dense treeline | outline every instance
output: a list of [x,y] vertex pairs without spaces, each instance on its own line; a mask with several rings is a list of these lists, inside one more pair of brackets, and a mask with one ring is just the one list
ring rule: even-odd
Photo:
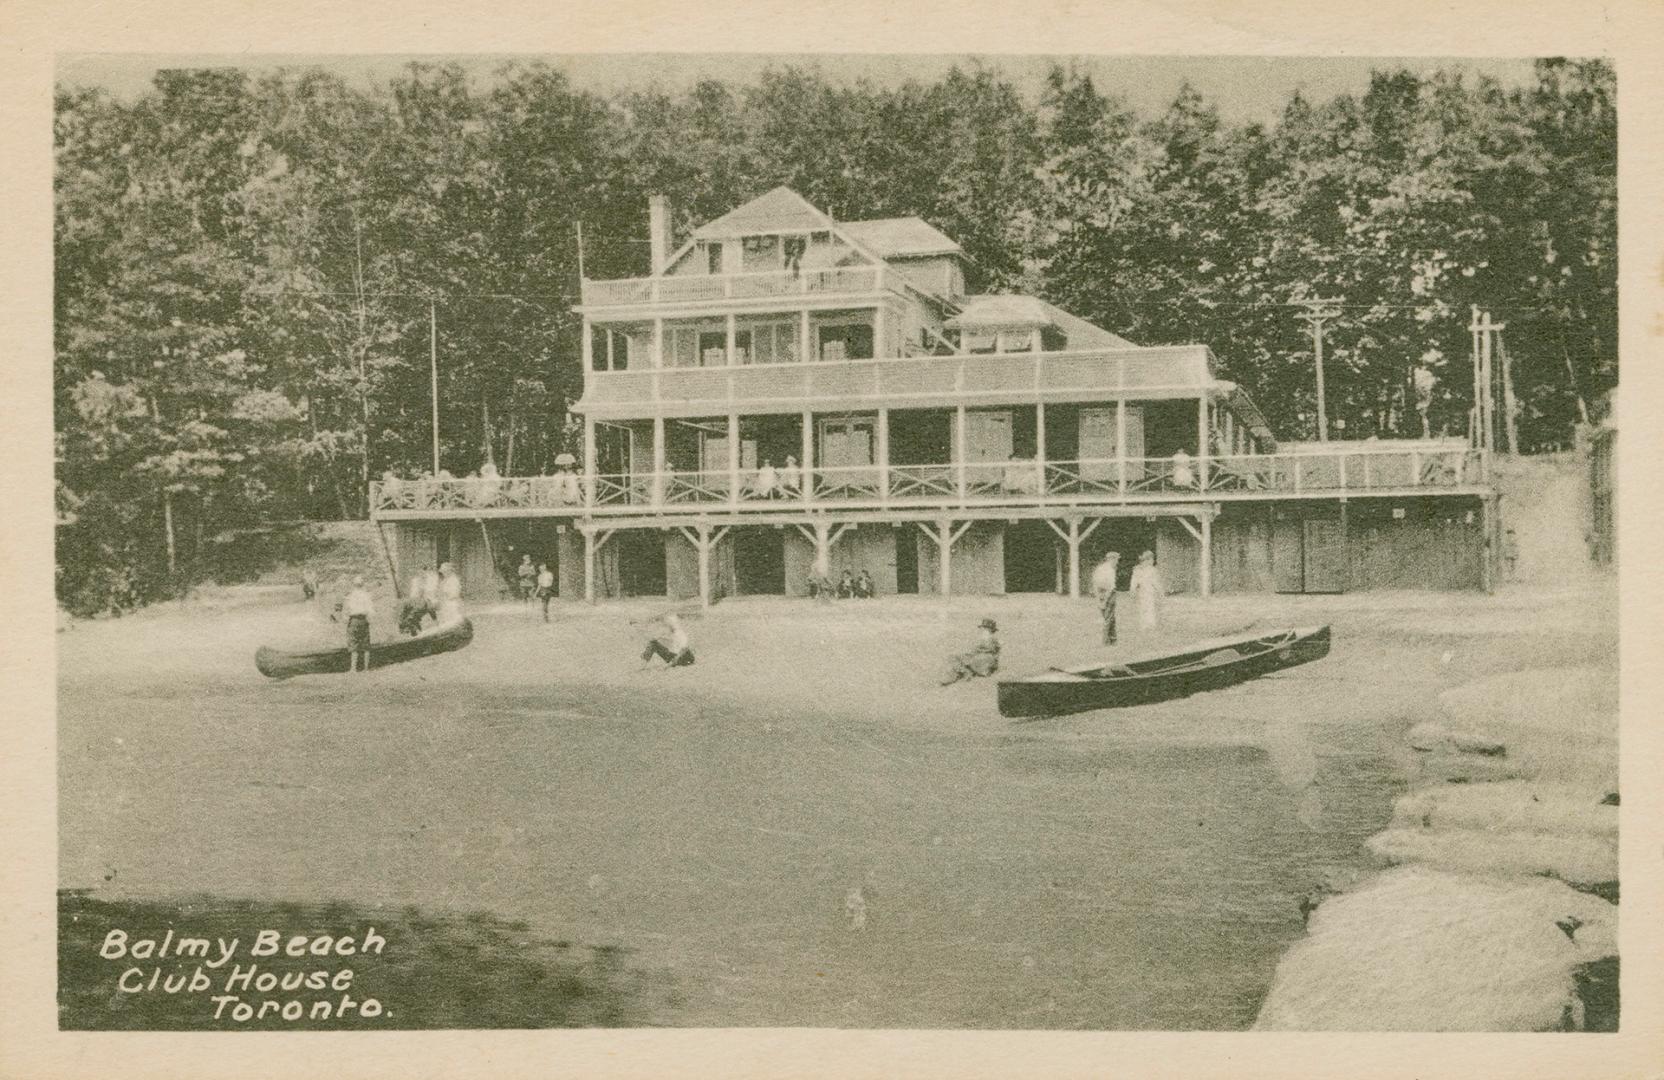
[[1293,96],[1277,125],[1234,125],[1188,88],[1159,116],[1139,117],[1076,71],[1056,69],[1036,96],[989,68],[955,70],[933,84],[841,85],[812,70],[783,67],[742,88],[706,81],[685,92],[583,93],[550,67],[511,65],[481,85],[452,67],[418,65],[370,90],[315,69],[253,77],[233,70],[168,70],[136,101],[66,87],[56,104],[56,384],[60,598],[76,611],[115,609],[171,593],[212,570],[216,538],[263,522],[363,515],[367,479],[429,461],[429,333],[438,344],[444,466],[460,475],[490,457],[506,475],[542,471],[560,449],[566,402],[579,394],[576,230],[581,221],[590,278],[647,272],[646,197],[670,195],[680,233],[781,182],[842,219],[919,214],[959,240],[973,260],[977,288],[1030,290],[1141,343],[1206,342],[1288,437],[1314,434],[1310,340],[1287,302],[1316,295],[1345,301],[1327,336],[1328,408],[1350,437],[1464,430],[1470,404],[1468,305],[1482,304],[1507,324],[1525,449],[1565,445],[1584,404],[1616,381],[1616,132],[1613,72],[1601,62],[1541,61],[1534,86],[1513,89],[1451,73],[1378,72],[1365,94],[1318,105]]

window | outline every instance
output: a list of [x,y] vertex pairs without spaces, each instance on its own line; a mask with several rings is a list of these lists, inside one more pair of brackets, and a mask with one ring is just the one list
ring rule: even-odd
[[807,245],[807,238],[802,236],[788,236],[783,239],[783,248],[784,262],[787,269],[795,272],[800,269],[801,264]]
[[698,335],[698,343],[699,365],[704,366],[724,366],[727,362],[727,340],[726,331],[702,332]]
[[794,320],[751,324],[738,335],[737,340],[747,343],[747,349],[742,349],[738,362],[743,363],[769,364],[794,362],[797,358],[798,325]]
[[849,359],[869,359],[873,357],[873,328],[868,323],[821,325],[818,329],[820,359],[827,361],[833,361]]
[[721,274],[723,270],[723,245],[719,243],[706,243],[707,273],[714,275]]

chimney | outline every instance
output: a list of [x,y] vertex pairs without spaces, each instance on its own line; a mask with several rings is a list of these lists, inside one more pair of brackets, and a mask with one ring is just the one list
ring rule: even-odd
[[651,273],[656,276],[664,270],[670,251],[670,209],[666,196],[654,194],[649,197],[651,260]]

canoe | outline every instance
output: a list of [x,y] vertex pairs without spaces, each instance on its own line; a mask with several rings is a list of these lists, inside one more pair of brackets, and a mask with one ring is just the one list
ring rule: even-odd
[[[459,621],[415,636],[370,645],[369,667],[377,668],[461,649],[472,640],[473,630],[470,620]],[[346,673],[350,671],[349,651],[345,648],[311,652],[298,652],[262,647],[257,650],[255,659],[258,670],[268,677],[281,679],[304,674]]]
[[1194,644],[1182,652],[1105,665],[1100,663],[1071,668],[1057,668],[1027,677],[1001,681],[998,685],[998,712],[1009,718],[1040,717],[1161,702],[1228,687],[1277,671],[1320,659],[1329,653],[1331,640],[1330,626],[1286,630],[1264,635],[1222,639]]

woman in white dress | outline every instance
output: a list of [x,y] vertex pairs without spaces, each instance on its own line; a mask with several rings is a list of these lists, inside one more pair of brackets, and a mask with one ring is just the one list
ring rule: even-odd
[[1158,622],[1158,602],[1166,591],[1152,551],[1145,550],[1141,555],[1131,575],[1129,590],[1137,605],[1141,628],[1154,629]]
[[439,573],[438,606],[437,621],[439,625],[448,625],[462,620],[462,587],[460,579],[451,563],[447,562],[441,565]]

